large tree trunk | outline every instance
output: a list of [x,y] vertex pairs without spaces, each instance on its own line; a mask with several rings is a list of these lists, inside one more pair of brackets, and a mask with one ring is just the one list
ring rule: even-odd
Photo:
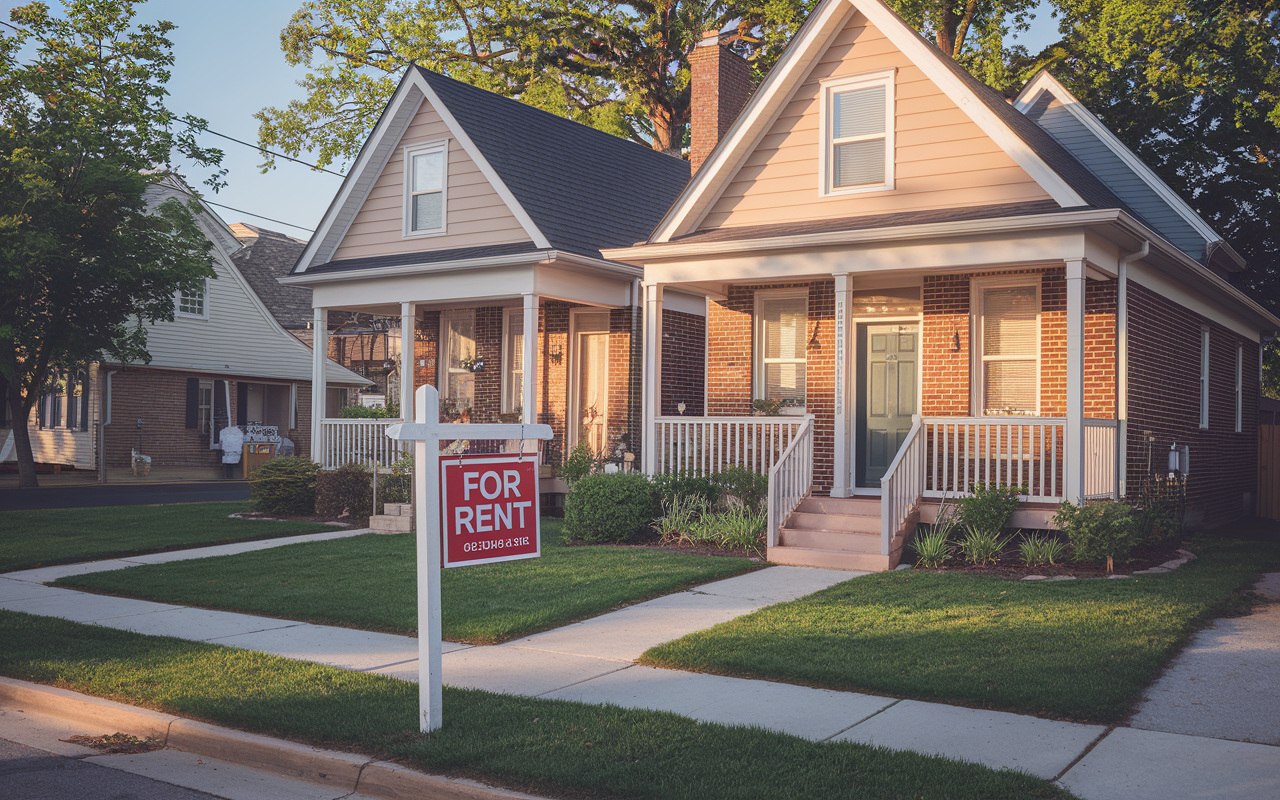
[[653,149],[678,157],[682,155],[681,151],[682,127],[676,120],[677,115],[673,109],[663,106],[658,106],[650,111],[649,117],[654,130]]
[[31,407],[25,403],[16,382],[9,382],[6,400],[10,411],[19,475],[19,488],[23,489],[38,488],[38,483],[28,427]]

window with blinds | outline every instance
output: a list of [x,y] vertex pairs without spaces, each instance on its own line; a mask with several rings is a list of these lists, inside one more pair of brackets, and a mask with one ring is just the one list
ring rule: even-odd
[[445,224],[447,153],[447,142],[438,142],[405,151],[405,180],[405,236],[444,232]]
[[524,334],[523,323],[524,315],[522,310],[516,309],[507,312],[505,330],[502,413],[514,413],[522,410],[524,377]]
[[1017,286],[984,287],[980,291],[981,302],[980,323],[980,398],[983,416],[1019,415],[1034,416],[1038,411],[1039,342],[1039,299],[1036,284]]
[[780,403],[782,408],[804,408],[806,391],[807,294],[771,295],[761,293],[757,298],[756,399]]
[[824,84],[823,121],[823,194],[833,194],[893,187],[893,85],[894,71],[883,72],[840,79]]

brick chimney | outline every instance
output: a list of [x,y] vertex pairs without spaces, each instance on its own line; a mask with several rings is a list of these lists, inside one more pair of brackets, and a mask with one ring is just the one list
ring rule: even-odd
[[720,140],[728,131],[751,95],[752,90],[750,65],[720,41],[720,32],[715,30],[703,32],[703,37],[690,55],[691,71],[691,149],[690,158],[693,171],[696,172]]

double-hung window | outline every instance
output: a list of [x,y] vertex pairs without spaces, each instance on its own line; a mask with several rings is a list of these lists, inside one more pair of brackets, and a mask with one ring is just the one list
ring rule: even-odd
[[503,359],[502,413],[514,413],[522,411],[524,378],[524,329],[523,325],[524,313],[522,309],[508,309],[505,313]]
[[761,292],[756,296],[756,399],[779,404],[780,410],[803,411],[806,403],[807,292]]
[[1009,284],[1005,283],[986,284],[975,282],[975,297],[977,310],[977,350],[975,357],[977,406],[984,417],[1009,415],[1034,416],[1038,413],[1039,379],[1039,316],[1040,304],[1038,283]]
[[412,147],[405,150],[405,204],[404,237],[443,234],[446,227],[446,198],[448,141],[441,141]]
[[825,196],[867,191],[892,189],[894,184],[894,69],[832,80],[823,83],[821,112],[820,195]]

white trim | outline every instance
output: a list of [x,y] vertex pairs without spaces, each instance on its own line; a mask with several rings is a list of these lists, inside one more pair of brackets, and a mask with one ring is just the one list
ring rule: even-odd
[[[447,235],[449,138],[403,147],[404,174],[403,178],[404,194],[402,238],[423,238]],[[417,192],[413,188],[413,161],[416,157],[437,153],[441,154],[441,189]],[[420,194],[432,194],[438,192],[441,196],[440,223],[439,227],[419,230],[413,228],[413,198]]]
[[1199,429],[1206,429],[1210,428],[1209,411],[1210,356],[1210,331],[1208,326],[1202,325],[1200,329],[1201,333],[1200,383],[1199,418]]
[[[837,197],[853,194],[881,191],[892,191],[895,187],[895,91],[896,67],[872,72],[826,79],[820,82],[818,177],[819,197]],[[837,142],[832,131],[834,121],[831,111],[836,93],[883,86],[885,93],[885,128],[882,134],[848,137]],[[831,185],[832,149],[839,144],[858,141],[871,141],[880,138],[884,139],[884,181],[880,183],[837,188]]]
[[764,334],[761,307],[763,302],[770,300],[800,299],[804,301],[805,309],[805,322],[800,331],[804,346],[805,354],[802,358],[770,359],[774,363],[801,363],[805,368],[805,406],[789,407],[788,414],[806,413],[808,397],[808,386],[807,344],[809,339],[808,325],[809,313],[808,305],[809,291],[807,287],[783,289],[761,290],[753,292],[752,345],[752,401],[765,398],[765,379]]
[[1243,418],[1242,397],[1243,355],[1243,345],[1237,342],[1236,349],[1235,380],[1235,433],[1242,433],[1242,422]]
[[[512,366],[514,353],[511,332],[512,318],[519,315],[521,319],[522,337],[525,325],[523,325],[524,307],[508,307],[503,309],[500,365],[501,363],[501,388],[500,411],[505,414],[514,413],[515,407],[509,402],[511,389]],[[528,372],[527,364],[522,364],[522,377]],[[526,348],[521,347],[522,357]],[[520,406],[523,407],[523,391]]]
[[1220,236],[1179,196],[1164,181],[1105,126],[1064,86],[1046,70],[1042,69],[1024,87],[1014,101],[1014,107],[1020,112],[1024,113],[1038,102],[1044,92],[1048,92],[1060,102],[1063,108],[1082,124],[1167,204],[1177,214],[1208,242],[1221,240]]
[[182,310],[183,297],[185,293],[180,289],[174,292],[175,310],[175,318],[195,319],[208,320],[210,316],[210,303],[209,280],[206,276],[202,283],[202,287],[199,291],[199,297],[202,313],[194,313]]
[[[1003,419],[1006,415],[990,415],[985,407],[985,363],[988,359],[983,350],[985,315],[984,289],[1033,286],[1035,292],[1036,324],[1035,359],[1035,404],[1034,413],[1028,416],[1041,416],[1041,406],[1043,346],[1042,274],[1030,274],[971,278],[970,283],[971,332],[970,336],[971,408],[973,415],[983,417],[990,416]],[[1009,415],[1013,419],[1019,415]]]
[[[449,354],[448,325],[450,320],[470,319],[471,323],[474,351],[472,355],[473,360],[478,354],[478,332],[476,328],[476,320],[475,309],[453,309],[442,311],[439,316],[439,331],[437,343],[438,356],[437,377],[438,392],[440,399],[449,399],[448,388],[448,382],[449,368],[448,364]],[[474,411],[475,398],[473,393],[471,409]]]

